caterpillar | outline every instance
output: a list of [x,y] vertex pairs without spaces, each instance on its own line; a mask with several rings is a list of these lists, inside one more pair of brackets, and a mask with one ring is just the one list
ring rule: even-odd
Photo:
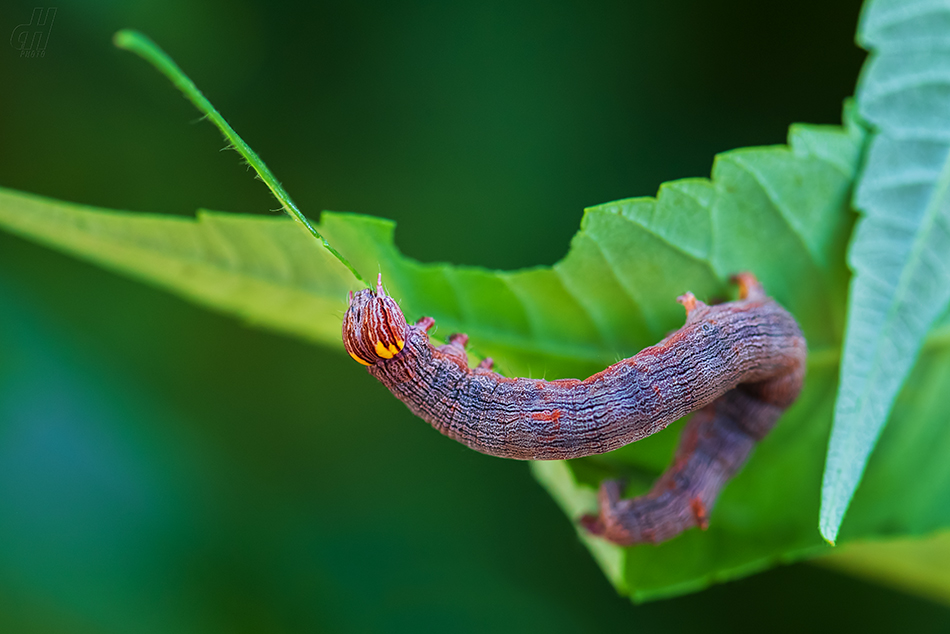
[[723,486],[741,469],[753,449],[800,394],[805,372],[806,342],[794,317],[769,296],[750,272],[733,276],[739,287],[739,300],[709,306],[688,292],[676,299],[686,308],[686,324],[662,340],[586,379],[547,380],[505,377],[493,371],[490,357],[470,369],[466,353],[467,334],[452,334],[446,344],[433,348],[427,335],[435,320],[425,316],[410,326],[395,300],[385,293],[380,275],[376,288],[351,292],[341,328],[346,351],[416,414],[444,434],[480,452],[500,457],[524,460],[568,459],[604,453],[651,435],[691,412],[696,412],[683,431],[672,463],[645,495],[624,499],[619,481],[604,481],[598,492],[599,513],[578,518],[589,532],[621,545],[663,542],[696,525],[705,531],[712,508]]

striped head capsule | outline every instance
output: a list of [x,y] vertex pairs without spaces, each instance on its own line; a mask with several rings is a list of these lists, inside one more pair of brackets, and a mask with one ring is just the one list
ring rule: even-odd
[[342,338],[347,351],[353,359],[364,365],[369,366],[394,357],[403,349],[405,342],[407,323],[403,314],[397,303],[391,297],[387,296],[383,288],[380,273],[376,289],[364,289],[349,295],[349,306],[344,316],[342,326]]

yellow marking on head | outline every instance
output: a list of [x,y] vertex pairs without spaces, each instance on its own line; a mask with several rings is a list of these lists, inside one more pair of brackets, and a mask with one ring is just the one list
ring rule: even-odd
[[405,344],[404,340],[400,339],[396,339],[396,345],[399,351],[403,349]]
[[385,359],[389,359],[393,357],[394,353],[389,350],[385,347],[381,341],[377,341],[375,345],[375,350],[378,356]]
[[400,350],[400,348],[397,348],[394,344],[390,344],[388,348],[389,352],[391,352],[394,357]]
[[365,366],[369,366],[373,364],[372,363],[364,360],[353,353],[349,352],[350,356],[356,361],[361,364]]

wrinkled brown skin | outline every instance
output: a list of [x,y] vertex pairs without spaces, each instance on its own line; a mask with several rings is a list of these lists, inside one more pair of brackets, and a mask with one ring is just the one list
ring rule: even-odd
[[690,292],[678,299],[688,311],[685,325],[659,343],[584,380],[566,379],[552,381],[524,378],[506,378],[492,371],[490,358],[475,368],[468,368],[465,335],[452,335],[446,345],[432,347],[427,332],[434,322],[426,317],[409,326],[395,301],[384,293],[382,285],[352,294],[342,327],[345,349],[416,414],[444,434],[480,452],[501,457],[528,460],[568,459],[607,452],[651,435],[691,412],[697,412],[683,430],[674,461],[646,495],[622,500],[619,482],[604,481],[599,492],[599,514],[580,518],[587,530],[621,545],[668,540],[694,525],[706,529],[709,515],[724,484],[740,470],[754,447],[799,395],[805,371],[806,343],[794,318],[764,292],[757,280],[749,273],[736,276],[740,286],[740,300],[711,306],[696,300]]

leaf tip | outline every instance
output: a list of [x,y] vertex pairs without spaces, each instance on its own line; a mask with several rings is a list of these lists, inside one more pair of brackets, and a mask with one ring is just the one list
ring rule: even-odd
[[823,539],[831,546],[836,546],[836,539],[840,527],[841,521],[840,515],[833,512],[825,512],[823,508],[819,524],[819,531]]

